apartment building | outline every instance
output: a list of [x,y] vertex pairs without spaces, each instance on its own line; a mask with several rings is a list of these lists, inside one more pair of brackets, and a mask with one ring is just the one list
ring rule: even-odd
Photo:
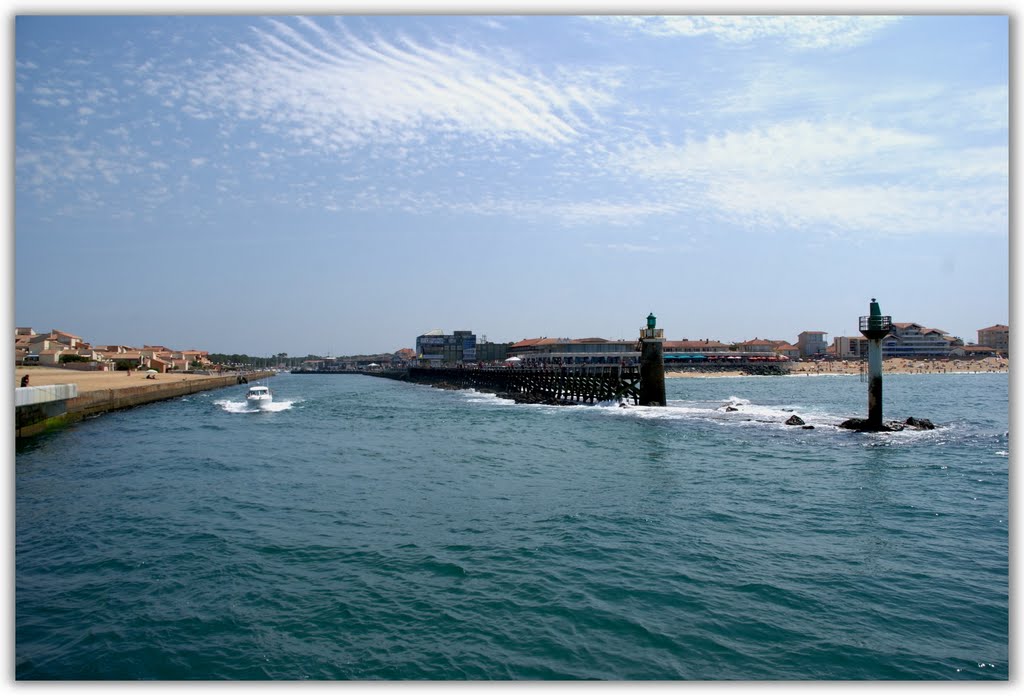
[[868,339],[862,336],[839,336],[834,338],[832,349],[833,347],[835,357],[842,359],[866,359],[868,352]]
[[998,324],[983,329],[979,329],[977,343],[980,346],[986,346],[1005,356],[1009,354],[1009,326]]
[[418,359],[426,361],[433,365],[448,364],[455,364],[465,362],[477,362],[476,345],[476,337],[472,331],[464,330],[456,331],[451,334],[445,334],[441,329],[436,329],[416,337],[416,354]]
[[797,344],[800,357],[809,357],[825,353],[828,345],[825,337],[828,332],[818,331],[804,331],[799,334]]
[[952,348],[964,346],[962,339],[950,335],[941,329],[931,328],[912,322],[893,322],[890,334],[883,339],[882,343],[883,357],[934,358],[941,358],[948,357]]

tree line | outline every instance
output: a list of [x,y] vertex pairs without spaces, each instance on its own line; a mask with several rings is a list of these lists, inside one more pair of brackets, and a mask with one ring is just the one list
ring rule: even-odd
[[289,357],[287,353],[280,353],[270,357],[251,356],[244,354],[232,354],[208,353],[208,359],[215,364],[230,367],[244,367],[256,369],[263,369],[275,367],[282,365],[288,368],[296,367],[306,360],[319,360],[324,358],[314,355],[309,355],[302,357]]

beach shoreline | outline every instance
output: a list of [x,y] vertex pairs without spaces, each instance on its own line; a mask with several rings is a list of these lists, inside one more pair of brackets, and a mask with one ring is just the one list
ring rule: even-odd
[[[1007,373],[1009,369],[1009,359],[991,358],[936,360],[918,360],[903,358],[890,358],[883,361],[883,374],[952,374],[975,373]],[[866,362],[851,360],[846,361],[792,362],[787,365],[790,376],[803,375],[858,375],[867,370]],[[707,371],[667,368],[665,378],[714,378],[755,376],[739,370]]]

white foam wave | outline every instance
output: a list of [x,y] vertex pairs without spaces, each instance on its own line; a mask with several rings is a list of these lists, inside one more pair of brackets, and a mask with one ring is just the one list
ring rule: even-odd
[[669,400],[665,407],[655,407],[635,406],[627,402],[625,408],[621,408],[617,402],[602,402],[596,412],[612,417],[628,417],[658,420],[701,420],[724,426],[775,426],[786,429],[794,428],[784,423],[793,415],[797,415],[808,425],[819,427],[837,427],[848,416],[829,413],[825,411],[796,404],[767,405],[753,403],[748,399],[734,395],[723,401]]
[[270,412],[279,412],[291,409],[297,400],[286,400],[274,401],[261,407],[252,407],[245,401],[218,400],[213,403],[229,413],[247,413]]
[[[538,409],[546,413],[563,415],[586,413],[599,414],[603,417],[620,417],[667,421],[678,420],[702,421],[719,427],[766,428],[788,431],[803,431],[802,427],[785,424],[795,414],[808,426],[826,431],[838,431],[840,424],[850,417],[849,412],[833,413],[819,406],[792,403],[782,404],[759,404],[738,395],[731,395],[725,400],[669,400],[665,407],[638,406],[629,401],[608,400],[592,404],[581,404],[573,408],[540,404],[522,404],[490,394],[469,390],[462,392],[468,402]],[[941,437],[942,426],[933,431],[917,431],[909,428],[896,434],[888,433],[867,434],[866,443],[901,444]]]
[[502,398],[494,394],[485,392],[479,392],[472,389],[459,391],[466,400],[471,403],[484,403],[498,405],[515,405],[514,400]]

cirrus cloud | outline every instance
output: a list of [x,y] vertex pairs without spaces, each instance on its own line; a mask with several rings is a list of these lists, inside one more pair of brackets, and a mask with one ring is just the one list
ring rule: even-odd
[[709,36],[729,44],[745,44],[760,40],[779,40],[793,48],[802,50],[851,48],[871,40],[881,31],[899,21],[901,17],[884,15],[866,16],[806,15],[752,16],[745,15],[691,16],[668,15],[664,16],[619,16],[594,18],[600,21],[609,21],[649,35],[665,37],[688,37]]
[[[338,151],[381,141],[402,144],[424,142],[427,135],[476,138],[480,142],[517,140],[549,146],[574,140],[587,130],[591,115],[613,100],[608,87],[585,75],[554,71],[550,76],[533,69],[523,69],[474,48],[438,42],[428,43],[405,37],[365,39],[352,34],[341,20],[327,24],[302,17],[290,22],[270,18],[252,31],[253,40],[232,48],[224,64],[210,64],[202,75],[186,87],[189,107],[204,114],[214,110],[226,117],[256,121],[268,130],[320,149]],[[172,94],[180,85],[166,83],[153,87]]]

